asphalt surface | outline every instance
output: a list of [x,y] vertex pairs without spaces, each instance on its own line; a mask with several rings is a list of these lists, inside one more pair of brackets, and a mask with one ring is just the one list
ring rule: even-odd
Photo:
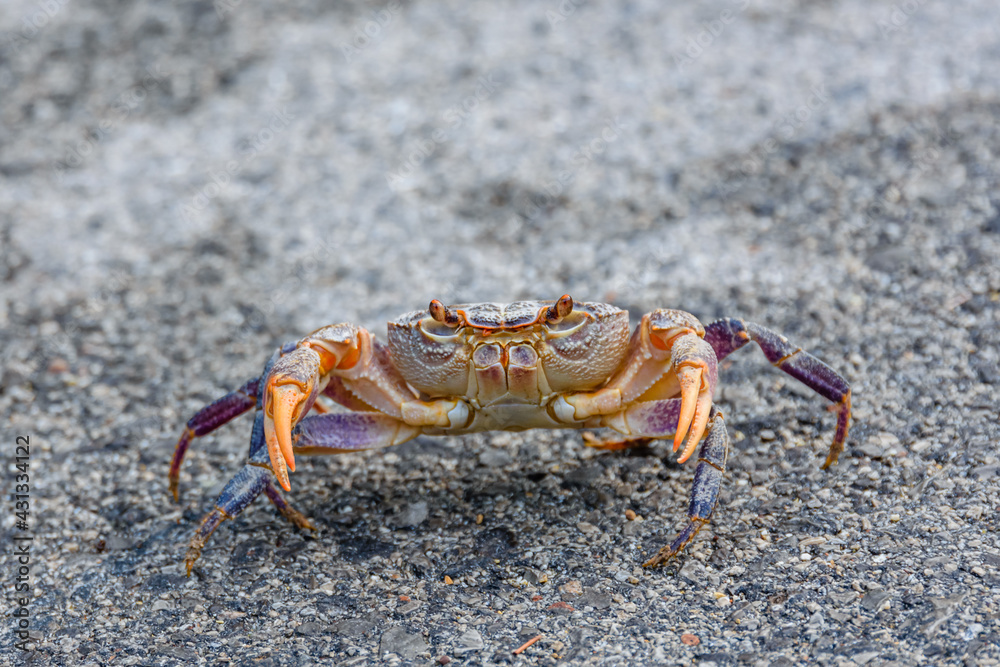
[[[7,1],[0,15],[0,398],[8,492],[2,525],[5,622],[0,631],[0,663],[45,665],[344,664],[996,665],[1000,659],[1000,426],[1000,9],[994,2],[725,2],[361,3],[292,2],[267,7],[240,1],[128,3]],[[651,572],[639,565],[682,528],[694,466],[678,466],[666,444],[622,453],[588,450],[577,432],[533,431],[419,439],[386,451],[300,460],[287,499],[317,524],[316,535],[296,531],[264,498],[218,529],[188,579],[183,553],[203,514],[246,457],[249,416],[196,441],[182,471],[179,505],[168,494],[166,474],[174,443],[193,412],[258,373],[273,347],[325,324],[349,320],[384,336],[386,320],[436,299],[451,303],[556,298],[564,293],[642,313],[660,307],[682,308],[703,319],[738,316],[778,330],[840,371],[854,387],[855,422],[839,464],[819,470],[835,426],[826,402],[746,348],[723,362],[717,400],[733,433],[733,448],[716,517],[673,565]],[[30,438],[28,515],[17,517],[17,436]],[[29,535],[28,599],[19,604],[18,549]],[[20,613],[26,613],[31,640],[17,648]]]

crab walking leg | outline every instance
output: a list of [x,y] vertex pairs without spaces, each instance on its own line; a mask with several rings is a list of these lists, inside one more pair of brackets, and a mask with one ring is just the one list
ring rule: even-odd
[[[210,536],[223,520],[235,518],[245,508],[263,491],[269,486],[273,487],[271,470],[264,441],[264,412],[258,407],[251,436],[250,455],[246,464],[227,484],[217,499],[212,510],[204,517],[198,529],[190,542],[186,557],[186,563],[188,575]],[[282,513],[294,522],[299,524],[294,515],[290,516],[286,509],[299,514],[290,507],[276,492],[268,495]]]
[[185,429],[176,446],[169,473],[169,487],[176,503],[179,499],[179,474],[182,463],[188,449],[194,438],[206,435],[254,407],[257,401],[258,389],[260,385],[260,378],[255,378],[248,381],[238,389],[224,396],[198,411],[187,423]]
[[261,376],[249,380],[239,389],[226,395],[200,410],[188,422],[185,430],[176,446],[169,474],[169,485],[175,501],[179,501],[179,473],[182,462],[193,439],[209,433],[235,418],[255,406],[260,410],[261,404],[261,383],[275,363],[281,356],[295,349],[295,343],[286,343],[274,351],[265,364]]
[[683,399],[675,398],[639,402],[620,412],[602,419],[602,425],[613,429],[627,436],[645,438],[664,438],[675,434],[683,407]]
[[665,564],[672,558],[681,552],[687,544],[691,542],[701,528],[709,522],[717,504],[729,449],[729,436],[721,413],[713,408],[713,414],[708,435],[700,451],[691,494],[691,500],[688,512],[689,523],[669,545],[665,546],[652,558],[643,564],[644,567],[657,567]]
[[[251,454],[246,464],[223,489],[212,510],[205,516],[190,543],[186,558],[187,571],[189,575],[210,535],[225,519],[233,519],[263,492],[283,515],[298,527],[316,530],[310,521],[283,498],[273,482],[271,463],[268,448],[265,442],[265,412],[260,408],[256,414],[251,442]],[[407,425],[387,415],[371,413],[329,414],[308,417],[300,422],[292,434],[295,451],[301,454],[330,454],[389,446],[410,440],[421,432],[420,428]]]
[[838,405],[837,409],[838,415],[836,432],[823,468],[824,469],[837,462],[847,438],[851,413],[851,388],[845,379],[819,359],[792,344],[783,336],[762,326],[734,318],[729,318],[716,321],[706,327],[704,339],[712,346],[720,360],[751,341],[756,342],[769,361],[778,368]]
[[294,451],[299,454],[312,455],[333,454],[386,447],[408,441],[421,433],[422,428],[409,425],[388,415],[376,413],[332,413],[308,417],[300,422],[293,431]]
[[[722,413],[712,407],[708,434],[701,448],[696,469],[688,513],[689,523],[685,528],[669,545],[664,547],[651,559],[644,564],[645,568],[662,565],[682,551],[702,527],[709,522],[717,504],[729,448],[729,438]],[[617,414],[603,418],[602,424],[627,435],[664,438],[672,435],[677,428],[685,407],[681,398],[640,402]]]
[[310,520],[303,514],[290,505],[282,496],[271,479],[268,479],[264,488],[264,492],[281,514],[300,529],[317,530]]
[[228,483],[216,501],[215,506],[203,519],[191,541],[186,556],[186,570],[189,577],[194,564],[198,559],[205,544],[213,532],[223,520],[233,519],[255,499],[270,483],[271,474],[268,469],[248,462]]

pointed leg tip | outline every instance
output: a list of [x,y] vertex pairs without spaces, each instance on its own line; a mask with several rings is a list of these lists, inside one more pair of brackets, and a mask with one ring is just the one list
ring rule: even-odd
[[653,557],[646,561],[643,565],[644,568],[657,568],[666,565],[676,554],[676,552],[671,552],[669,548],[665,547]]
[[835,455],[833,454],[829,455],[825,461],[821,466],[821,470],[826,470],[832,466],[836,465],[838,461],[839,457],[839,452]]

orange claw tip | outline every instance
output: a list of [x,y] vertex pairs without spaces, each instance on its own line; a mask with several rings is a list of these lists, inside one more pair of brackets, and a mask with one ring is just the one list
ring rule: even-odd
[[696,415],[696,409],[698,405],[698,396],[701,383],[701,369],[696,367],[683,366],[676,370],[681,390],[681,406],[677,429],[675,433],[673,451],[677,451],[688,432],[692,422]]
[[292,486],[288,479],[288,471],[285,467],[285,460],[279,456],[272,454],[271,457],[271,465],[274,469],[274,475],[278,478],[278,482],[285,491],[292,491]]
[[283,466],[280,469],[280,473],[278,476],[279,482],[282,488],[287,492],[291,491],[290,482],[286,471]]
[[694,452],[698,443],[704,435],[708,424],[712,406],[711,395],[706,392],[699,395],[693,420],[685,449],[682,455],[678,460],[679,463],[684,463]]
[[692,429],[687,441],[685,448],[681,455],[677,460],[678,463],[685,463],[692,455],[695,451],[697,445],[703,434],[704,428],[700,429]]
[[270,396],[271,408],[271,417],[265,421],[271,424],[271,434],[268,434],[269,447],[272,434],[289,469],[294,472],[295,464],[291,435],[292,428],[296,419],[297,413],[307,396],[297,385],[291,384],[272,387]]
[[290,485],[287,473],[285,459],[280,448],[273,421],[269,418],[265,418],[265,438],[272,469],[282,487],[286,491],[290,491]]

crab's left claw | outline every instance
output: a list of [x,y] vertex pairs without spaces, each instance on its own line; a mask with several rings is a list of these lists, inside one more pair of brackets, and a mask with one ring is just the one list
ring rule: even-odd
[[300,347],[278,360],[267,376],[264,389],[264,433],[272,468],[281,485],[286,491],[290,490],[288,470],[294,471],[295,465],[293,450],[292,430],[295,425],[309,410],[315,401],[318,392],[320,372],[320,355],[310,347]]

